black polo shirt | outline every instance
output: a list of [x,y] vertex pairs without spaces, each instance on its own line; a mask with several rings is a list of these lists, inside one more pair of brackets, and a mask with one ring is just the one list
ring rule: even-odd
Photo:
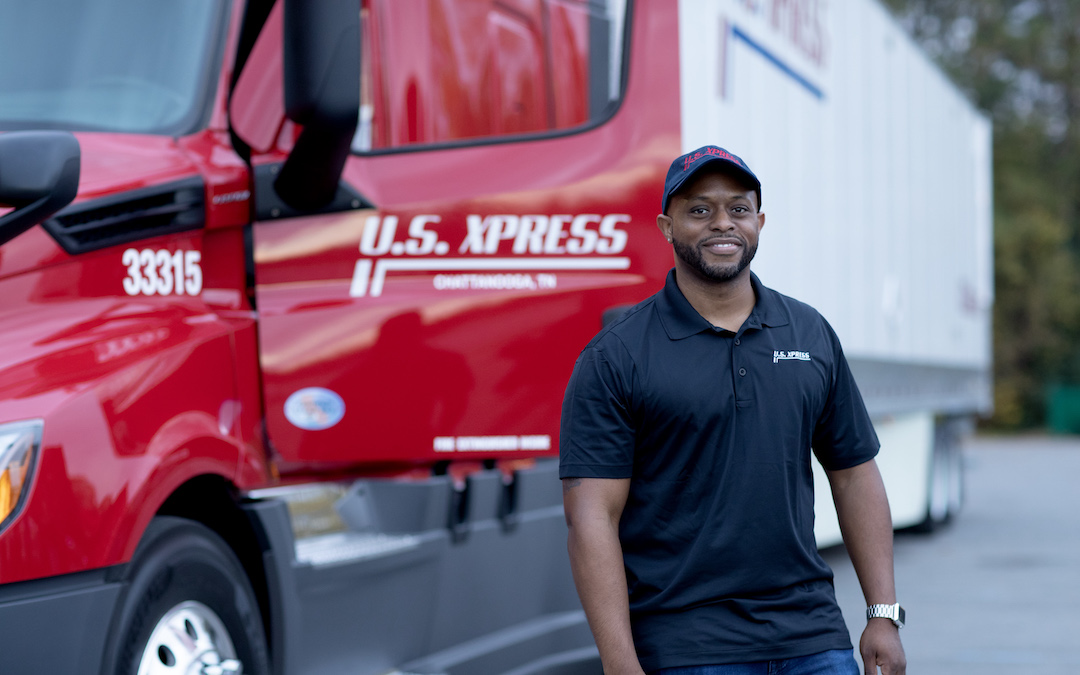
[[672,269],[663,290],[638,305],[596,336],[578,357],[564,400],[560,437],[561,477],[631,478],[631,487],[620,525],[635,645],[646,671],[667,667],[746,662],[802,656],[852,646],[834,595],[831,571],[818,554],[814,536],[814,494],[810,459],[811,445],[825,469],[844,469],[866,462],[877,454],[878,441],[836,335],[826,321],[811,307],[767,288],[752,274],[756,306],[737,333],[715,328],[696,312],[679,290]]

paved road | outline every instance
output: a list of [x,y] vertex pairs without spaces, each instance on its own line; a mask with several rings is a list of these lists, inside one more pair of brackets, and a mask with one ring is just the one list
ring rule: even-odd
[[[1080,675],[1080,438],[1032,437],[979,437],[965,448],[967,488],[964,510],[955,521],[931,535],[898,533],[895,543],[896,571],[899,596],[908,613],[909,624],[902,632],[911,675]],[[863,626],[864,602],[846,552],[840,546],[824,553],[835,572],[838,598],[856,645]]]

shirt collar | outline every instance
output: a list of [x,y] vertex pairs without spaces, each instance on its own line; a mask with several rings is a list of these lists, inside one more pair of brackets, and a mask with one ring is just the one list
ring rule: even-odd
[[[658,295],[657,309],[660,320],[669,338],[673,340],[679,340],[701,332],[713,330],[713,326],[698,313],[684,296],[678,287],[674,268],[668,272],[664,288]],[[763,327],[776,327],[786,325],[789,321],[788,312],[775,291],[763,286],[757,276],[751,272],[751,283],[756,295],[756,303],[750,315],[744,324],[743,329],[759,329]]]

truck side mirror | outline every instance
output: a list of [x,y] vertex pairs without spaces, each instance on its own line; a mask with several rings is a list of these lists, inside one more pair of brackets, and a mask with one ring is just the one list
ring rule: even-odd
[[81,153],[78,141],[71,133],[56,131],[8,132],[0,136],[0,205],[13,206],[14,210],[0,218],[0,246],[51,216],[72,201],[76,196],[79,182]]
[[302,126],[302,131],[274,183],[275,190],[285,203],[300,210],[317,209],[331,202],[334,197],[358,122],[360,95],[360,32],[358,0],[286,0],[284,7],[284,42],[283,46],[285,107],[287,116]]

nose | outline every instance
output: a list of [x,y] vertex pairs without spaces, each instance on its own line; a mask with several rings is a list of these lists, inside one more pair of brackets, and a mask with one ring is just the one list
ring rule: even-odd
[[734,222],[729,213],[725,211],[720,211],[712,220],[710,224],[710,230],[721,232],[731,231],[735,229]]

